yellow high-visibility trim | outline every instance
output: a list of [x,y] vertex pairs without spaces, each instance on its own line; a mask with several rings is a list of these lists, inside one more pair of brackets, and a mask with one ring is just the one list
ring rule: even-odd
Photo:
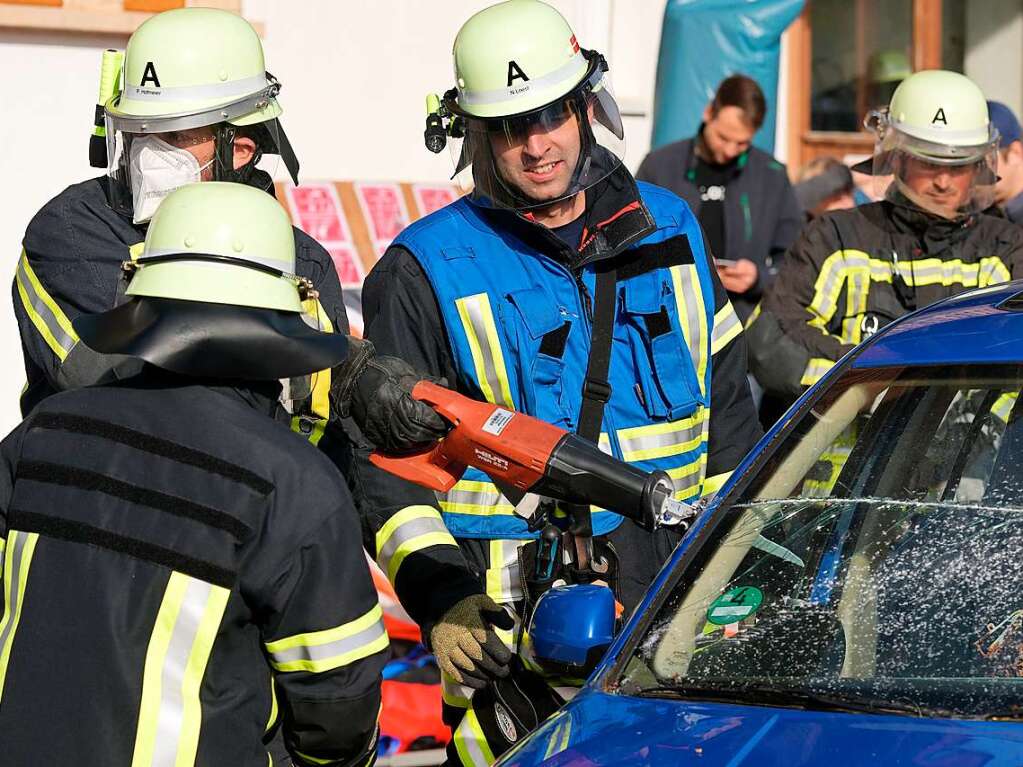
[[732,470],[715,475],[706,478],[703,483],[703,495],[710,495],[718,492],[731,476]]
[[804,386],[810,386],[817,383],[835,364],[835,361],[824,358],[812,358],[808,363],[801,379],[800,384]]
[[469,708],[454,734],[454,741],[461,763],[468,767],[490,767],[496,760],[474,710]]
[[[670,267],[678,314],[691,356],[695,356],[693,363],[699,383],[701,394],[706,394],[706,372],[708,357],[708,329],[702,287],[695,265]],[[690,315],[696,321],[696,327],[691,326]],[[683,269],[685,268],[687,280],[683,281]],[[690,286],[691,292],[686,290],[686,285]]]
[[162,675],[168,648],[183,602],[189,578],[182,573],[172,572],[161,603],[147,649],[143,676],[142,695],[132,762],[132,767],[148,767],[152,764],[155,747],[162,688]]
[[[1003,423],[1007,423],[1012,410],[1018,398],[1018,392],[1006,392],[999,397],[992,406],[990,412]],[[2,544],[0,544],[0,553],[2,553]]]
[[746,330],[751,327],[751,326],[761,314],[762,310],[762,302],[757,304],[751,314],[747,319],[744,326]]
[[[471,352],[478,383],[487,401],[514,409],[509,380],[497,329],[488,295],[484,292],[456,299],[456,305]],[[478,312],[482,323],[482,338],[471,312],[471,308],[475,308]],[[492,369],[488,372],[488,361]],[[495,391],[494,382],[499,388]]]
[[442,701],[446,704],[456,708],[467,709],[470,704],[470,699],[473,693],[472,689],[464,686],[457,682],[445,672],[441,671],[441,681]]
[[[684,500],[692,496],[699,495],[707,460],[706,453],[702,453],[699,458],[681,467],[667,469],[666,472],[673,481],[675,486],[674,499],[679,500]],[[680,481],[695,475],[695,479],[688,484],[682,486]]]
[[[10,552],[4,559],[3,564],[4,613],[0,623],[0,637],[6,637],[4,644],[0,648],[0,703],[2,699],[10,657],[23,610],[27,581],[34,551],[39,537],[38,533],[27,533],[9,530]],[[13,571],[15,561],[21,559],[16,577]],[[14,595],[15,609],[13,615],[9,611]],[[15,552],[21,550],[20,558]],[[17,593],[13,593],[17,583]]]
[[274,679],[271,675],[270,683],[271,705],[270,712],[264,733],[268,732],[274,725],[276,723],[279,711]]
[[570,743],[571,727],[571,718],[565,715],[559,723],[552,730],[544,758],[549,759],[567,749]]
[[323,765],[335,763],[338,760],[330,759],[324,759],[313,757],[302,752],[296,750],[295,753],[300,756],[302,760],[319,765]]
[[406,557],[415,552],[437,545],[447,545],[458,546],[449,532],[435,532],[413,538],[401,545],[391,558],[387,573],[389,581],[393,584],[401,565]]
[[714,330],[712,334],[711,356],[716,355],[727,346],[735,338],[743,332],[743,326],[729,300],[714,316]]
[[315,646],[332,642],[352,636],[370,627],[382,619],[382,607],[377,604],[363,615],[351,621],[329,629],[293,635],[265,644],[267,651],[271,653],[279,652],[297,647]]
[[218,586],[212,586],[200,621],[198,630],[189,655],[182,686],[183,708],[181,730],[175,767],[192,767],[195,763],[202,718],[200,695],[201,685],[230,594],[228,589]]
[[[330,417],[329,395],[331,386],[331,370],[327,369],[310,375],[310,411],[316,418],[312,423],[312,429],[308,432],[303,432],[301,428],[302,418],[296,416],[291,419],[291,429],[306,438],[312,445],[318,446]],[[324,332],[331,333],[335,332],[334,327],[324,308],[317,298],[306,299],[302,304],[304,312],[316,322],[316,327]]]
[[129,256],[130,260],[135,261],[143,254],[145,246],[144,240],[129,246]]
[[667,421],[641,426],[625,428],[617,431],[619,442],[631,440],[640,437],[672,433],[690,428],[701,423],[707,418],[708,412],[707,408],[699,408],[693,415],[674,421]]
[[[63,362],[79,339],[65,313],[43,287],[32,269],[24,249],[23,248],[15,281],[22,305],[36,329],[59,360]],[[60,331],[64,333],[69,342],[66,348],[54,334],[54,331],[36,309],[29,294],[30,289],[49,310]],[[29,281],[29,286],[25,285],[22,279],[22,272]]]
[[[491,482],[472,480],[459,480],[447,493],[439,498],[438,503],[442,511],[446,513],[456,513],[480,516],[495,516],[502,515],[509,516],[515,514],[514,506],[505,499],[498,488]],[[458,501],[449,500],[453,498],[464,497],[465,495],[492,498],[496,501],[484,503],[474,499]]]
[[352,621],[333,628],[291,636],[264,645],[271,656],[296,648],[308,649],[339,642],[379,626],[379,631],[374,631],[369,639],[362,643],[328,657],[318,658],[305,657],[285,660],[270,659],[273,668],[282,672],[305,671],[315,673],[325,672],[354,662],[387,648],[389,641],[382,622],[382,608],[377,604],[366,613]]

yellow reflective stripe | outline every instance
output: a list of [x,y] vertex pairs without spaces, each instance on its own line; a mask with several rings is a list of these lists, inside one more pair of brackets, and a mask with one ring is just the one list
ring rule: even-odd
[[467,767],[488,767],[493,764],[496,759],[486,739],[485,735],[474,710],[469,708],[454,733],[454,741],[461,763]]
[[290,636],[265,644],[273,668],[281,672],[304,671],[319,673],[332,670],[369,656],[387,648],[388,640],[382,618],[382,608],[377,604],[365,614],[354,620],[329,629]]
[[505,498],[493,483],[483,481],[467,480],[460,480],[448,491],[439,498],[439,505],[442,511],[449,513],[469,514],[482,516],[511,515],[515,514],[514,506]]
[[144,240],[129,246],[129,256],[130,260],[135,261],[143,254],[145,246]]
[[703,424],[708,416],[708,409],[700,407],[693,415],[680,420],[618,430],[617,435],[623,459],[629,462],[649,460],[677,455],[696,449],[708,439]]
[[488,566],[485,573],[486,594],[501,605],[517,601],[524,597],[521,585],[518,550],[523,541],[502,539],[494,539],[489,542],[489,551]]
[[376,560],[393,585],[402,561],[410,554],[435,545],[458,546],[447,529],[438,511],[433,506],[417,505],[402,509],[390,517],[376,533]]
[[[1007,392],[999,397],[991,407],[991,413],[1004,423],[1007,423],[1012,410],[1019,396],[1017,392]],[[2,553],[2,547],[0,547],[0,553]]]
[[706,466],[706,453],[702,453],[699,458],[679,467],[666,469],[666,472],[673,481],[675,489],[674,496],[675,500],[683,500],[698,495],[702,481],[703,474]]
[[201,725],[201,684],[229,597],[229,590],[174,571],[169,578],[148,645],[144,669],[142,694],[132,763],[132,767],[186,767],[194,764]]
[[979,286],[984,287],[991,285],[1009,281],[1011,276],[1009,271],[999,257],[987,257],[980,260],[981,268],[979,282]]
[[711,355],[715,355],[729,344],[735,338],[742,333],[743,327],[729,300],[714,316],[714,328],[712,334]]
[[515,409],[510,390],[510,385],[497,329],[488,295],[483,293],[456,299],[456,305],[472,355],[477,379],[486,400],[492,403],[499,404],[511,409]]
[[714,475],[706,478],[703,483],[702,494],[706,496],[717,493],[730,477],[733,471],[729,471]]
[[457,682],[442,670],[441,675],[441,681],[442,701],[446,704],[456,708],[467,709],[470,704],[470,700],[473,694],[473,689],[462,685]]
[[846,250],[841,250],[829,255],[822,264],[821,269],[815,282],[813,297],[808,310],[812,317],[809,324],[823,331],[837,308],[837,301],[846,272],[846,258],[854,259],[860,257],[864,259],[869,259],[868,255],[862,251]]
[[5,548],[6,544],[6,540],[2,537],[0,537],[0,567],[2,567],[3,559],[3,555]]
[[[331,384],[331,370],[327,369],[310,375],[310,393],[308,411],[315,419],[303,418],[295,415],[291,420],[291,429],[305,438],[314,446],[318,446],[330,417],[330,409],[329,396]],[[311,298],[302,302],[304,313],[315,323],[315,327],[323,332],[334,333],[334,327],[326,311],[318,299]],[[311,424],[311,428],[307,425],[304,431],[302,423]]]
[[278,701],[276,696],[275,681],[271,675],[270,683],[271,707],[269,717],[263,733],[269,732],[277,720],[279,710],[278,707]]
[[804,386],[810,386],[816,383],[836,364],[835,361],[824,358],[811,358],[807,365],[800,382]]
[[30,566],[39,535],[12,530],[8,534],[9,545],[3,563],[4,612],[0,624],[0,703],[2,699],[6,676],[16,632],[21,618]]
[[762,309],[762,303],[758,303],[751,314],[747,319],[744,327],[747,329],[750,328],[753,323],[760,316]]
[[31,267],[26,254],[23,248],[17,271],[15,281],[23,307],[39,333],[56,356],[63,362],[79,339],[65,313],[43,287]]
[[670,266],[678,314],[682,324],[683,332],[697,376],[702,394],[706,393],[706,380],[708,332],[703,291],[695,265],[680,266]]

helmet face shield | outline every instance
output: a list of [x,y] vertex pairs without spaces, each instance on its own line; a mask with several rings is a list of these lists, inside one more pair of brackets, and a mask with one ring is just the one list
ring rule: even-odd
[[998,132],[990,128],[985,143],[956,143],[956,136],[921,138],[889,120],[885,111],[868,117],[868,127],[873,128],[878,137],[875,147],[872,170],[875,196],[899,203],[908,202],[931,213],[951,220],[984,210],[994,204],[997,176]]
[[282,164],[282,153],[291,151],[277,119],[241,126],[218,122],[187,128],[171,128],[176,123],[153,120],[147,127],[168,129],[130,132],[123,129],[121,121],[107,114],[108,197],[113,208],[124,215],[130,215],[134,223],[140,224],[149,220],[164,197],[181,186],[201,181],[236,181],[268,189]]
[[591,62],[587,76],[564,97],[532,111],[501,117],[480,118],[465,113],[451,99],[446,102],[460,124],[461,138],[456,135],[450,143],[455,163],[455,179],[473,201],[484,206],[526,210],[551,204],[570,198],[605,178],[621,164],[625,149],[621,115],[612,93],[606,67],[598,54],[590,54]]

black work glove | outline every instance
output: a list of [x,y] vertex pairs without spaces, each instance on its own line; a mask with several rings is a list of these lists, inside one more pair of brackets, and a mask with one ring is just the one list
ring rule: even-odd
[[351,338],[348,358],[333,371],[331,394],[333,410],[343,417],[351,415],[365,436],[382,452],[392,454],[417,452],[426,448],[446,434],[451,426],[428,405],[413,398],[411,393],[416,383],[424,379],[411,365],[396,357],[376,356],[372,342]]

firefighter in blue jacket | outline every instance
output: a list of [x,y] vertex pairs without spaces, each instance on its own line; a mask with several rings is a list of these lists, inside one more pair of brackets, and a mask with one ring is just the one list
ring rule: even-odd
[[[456,84],[428,120],[427,140],[450,140],[457,157],[457,172],[473,179],[472,193],[405,229],[368,277],[363,293],[366,335],[382,353],[394,354],[470,396],[529,413],[587,437],[613,455],[648,469],[664,469],[675,480],[679,500],[694,501],[717,491],[760,434],[746,378],[746,353],[741,326],[713,269],[698,222],[684,202],[667,190],[635,181],[623,165],[623,123],[609,87],[606,61],[599,53],[581,48],[567,22],[551,7],[537,0],[513,0],[484,9],[464,24],[453,45]],[[479,577],[477,594],[464,597],[428,632],[446,678],[445,699],[448,722],[461,721],[454,738],[455,758],[466,764],[484,764],[496,754],[473,712],[463,717],[473,688],[481,688],[501,660],[482,639],[496,603],[520,610],[533,533],[527,527],[529,497],[516,509],[483,474],[471,470],[442,497],[394,498],[392,517],[374,519],[379,560],[393,577],[401,578],[401,565],[390,555],[450,533]],[[619,570],[612,576],[626,610],[633,608],[678,539],[667,533],[649,534],[608,510],[593,513],[593,534],[617,553]],[[443,572],[422,587],[444,589]]]

